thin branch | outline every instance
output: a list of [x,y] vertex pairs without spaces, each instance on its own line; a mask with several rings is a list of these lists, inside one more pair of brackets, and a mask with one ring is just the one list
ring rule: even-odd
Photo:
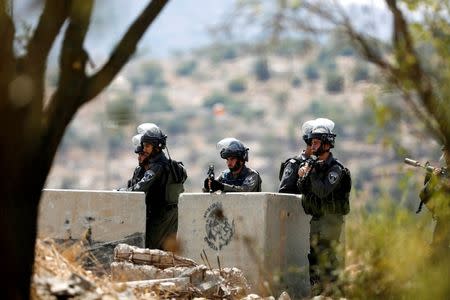
[[399,65],[403,67],[401,73],[398,77],[402,82],[403,87],[408,81],[413,84],[413,86],[426,110],[432,115],[433,115],[439,124],[439,129],[440,133],[438,137],[442,143],[450,134],[450,130],[448,122],[448,116],[445,115],[445,110],[441,108],[434,92],[431,80],[427,75],[420,64],[420,60],[414,48],[414,44],[405,19],[402,12],[397,6],[395,0],[385,0],[394,17],[394,44],[397,54],[397,61]]
[[270,36],[271,34],[271,43],[275,43],[279,41],[280,35],[285,29],[284,25],[287,6],[286,0],[278,0],[276,10],[273,16],[274,17],[270,17],[269,24],[271,31]]
[[400,9],[397,7],[396,0],[386,0],[388,7],[391,11],[394,19],[393,26],[394,24],[393,36],[394,40],[393,45],[401,51],[404,47],[407,52],[414,53],[413,42],[408,30],[408,26],[404,17]]
[[70,2],[66,1],[52,0],[47,0],[34,34],[28,43],[27,53],[21,61],[20,69],[18,72],[26,74],[32,83],[32,97],[28,104],[28,108],[27,113],[23,116],[26,120],[27,134],[31,136],[37,136],[40,129],[44,103],[45,77],[45,71],[47,64],[47,58],[51,48],[57,36],[67,17],[68,9]]
[[433,136],[437,138],[441,138],[441,134],[439,128],[438,128],[434,119],[429,117],[426,113],[424,113],[413,99],[413,98],[410,92],[404,89],[403,88],[400,83],[399,84],[398,82],[394,84],[402,91],[403,97],[408,106],[412,109],[413,113],[420,119],[431,132]]
[[[435,110],[439,107],[436,102],[431,87],[431,83],[419,64],[418,57],[414,50],[412,39],[408,31],[406,22],[402,14],[395,5],[395,1],[390,0],[386,0],[390,5],[393,14],[395,14],[394,31],[398,34],[394,39],[394,46],[398,54],[403,48],[403,56],[397,56],[400,66],[407,67],[406,71],[400,67],[396,67],[381,57],[379,54],[369,42],[365,36],[355,31],[348,17],[344,17],[344,27],[352,42],[357,45],[360,53],[370,62],[374,64],[384,72],[392,83],[400,90],[404,96],[404,100],[418,118],[424,122],[433,135],[442,140],[442,127],[438,126],[427,114],[420,110],[416,103],[412,99],[411,93],[405,87],[405,79],[411,82],[420,82],[414,85],[417,93],[426,110],[432,115],[439,117],[439,113]],[[401,61],[406,56],[414,57],[411,64],[406,65]],[[434,103],[433,107],[430,111],[429,103]],[[418,81],[417,78],[422,78]]]
[[368,41],[361,35],[353,31],[353,29],[347,27],[347,32],[351,38],[352,41],[357,43],[359,49],[361,54],[370,62],[379,67],[381,71],[385,73],[390,81],[398,88],[401,90],[404,97],[405,102],[409,105],[418,118],[422,120],[427,127],[436,137],[440,137],[440,133],[433,124],[431,119],[424,113],[420,110],[412,99],[411,94],[405,89],[402,81],[400,81],[400,70],[378,55],[378,52],[373,50],[373,47],[369,46]]
[[69,22],[63,42],[60,60],[60,77],[59,84],[49,103],[43,123],[44,130],[41,140],[41,151],[48,153],[48,161],[43,161],[39,166],[48,172],[60,141],[67,126],[83,102],[84,95],[87,78],[85,72],[85,68],[88,58],[87,54],[83,47],[84,40],[90,23],[90,19],[93,7],[93,0],[73,1],[70,8]]
[[351,42],[355,44],[356,48],[360,53],[364,57],[370,62],[374,64],[384,71],[392,74],[396,74],[398,72],[394,66],[380,56],[378,49],[374,49],[374,45],[370,44],[366,37],[359,33],[353,28],[349,19],[345,18],[343,25],[344,29],[349,37]]
[[85,103],[98,95],[114,78],[135,52],[137,44],[140,40],[148,28],[156,18],[169,0],[153,0],[148,5],[136,20],[135,20],[112,53],[108,61],[101,70],[91,77],[88,82],[87,91],[84,100]]
[[35,70],[37,76],[43,77],[43,73],[46,65],[48,55],[55,40],[67,16],[68,12],[69,2],[57,0],[47,0],[42,14],[33,36],[29,42],[26,61],[30,64],[27,68]]

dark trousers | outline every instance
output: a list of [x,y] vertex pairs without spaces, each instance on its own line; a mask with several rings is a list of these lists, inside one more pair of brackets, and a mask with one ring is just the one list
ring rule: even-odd
[[336,281],[338,276],[337,272],[339,268],[339,262],[336,248],[339,244],[339,239],[341,234],[343,222],[343,215],[326,215],[321,217],[313,217],[310,222],[310,251],[308,255],[309,265],[309,270],[311,289],[313,295],[320,295],[327,287],[327,286]]
[[151,211],[147,211],[146,218],[145,248],[165,250],[168,250],[166,243],[171,239],[175,239],[177,231],[178,223],[178,209],[176,205],[168,206],[160,210],[155,212]]

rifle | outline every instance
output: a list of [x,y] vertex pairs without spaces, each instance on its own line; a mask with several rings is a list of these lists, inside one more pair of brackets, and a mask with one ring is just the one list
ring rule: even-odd
[[[207,176],[208,179],[213,180],[215,179],[214,169],[214,165],[212,164],[210,164],[208,169]],[[211,193],[213,192],[210,188],[209,192]]]
[[[447,168],[443,167],[444,168],[438,168],[431,166],[429,162],[424,163],[426,164],[421,164],[421,163],[415,160],[408,158],[404,158],[404,163],[415,167],[419,167],[425,169],[428,174],[437,174],[439,177],[444,178],[448,178],[449,176]],[[418,208],[416,212],[416,214],[420,212],[424,203],[423,200],[421,200]]]
[[309,175],[311,171],[315,166],[318,162],[318,157],[314,155],[310,155],[306,160],[304,164],[305,166],[309,166],[311,167],[309,171],[303,175],[302,180],[306,179]]
[[427,173],[433,173],[433,174],[437,173],[438,175],[439,176],[448,177],[448,172],[447,168],[438,168],[431,166],[429,162],[424,163],[426,164],[421,164],[421,163],[415,160],[409,158],[405,158],[404,161],[404,163],[415,167],[419,167],[425,169]]

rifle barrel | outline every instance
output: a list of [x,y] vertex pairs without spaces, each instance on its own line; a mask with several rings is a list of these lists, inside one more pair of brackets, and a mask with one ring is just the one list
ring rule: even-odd
[[404,164],[405,163],[412,166],[418,167],[422,167],[420,163],[419,162],[409,158],[405,158],[404,160]]

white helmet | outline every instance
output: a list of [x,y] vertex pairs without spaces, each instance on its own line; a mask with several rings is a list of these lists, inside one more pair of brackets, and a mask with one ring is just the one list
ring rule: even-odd
[[314,126],[310,134],[311,139],[318,139],[325,143],[329,144],[332,148],[334,147],[335,139],[336,135],[333,132],[333,131],[335,124],[332,120],[325,118],[318,118],[314,120]]

